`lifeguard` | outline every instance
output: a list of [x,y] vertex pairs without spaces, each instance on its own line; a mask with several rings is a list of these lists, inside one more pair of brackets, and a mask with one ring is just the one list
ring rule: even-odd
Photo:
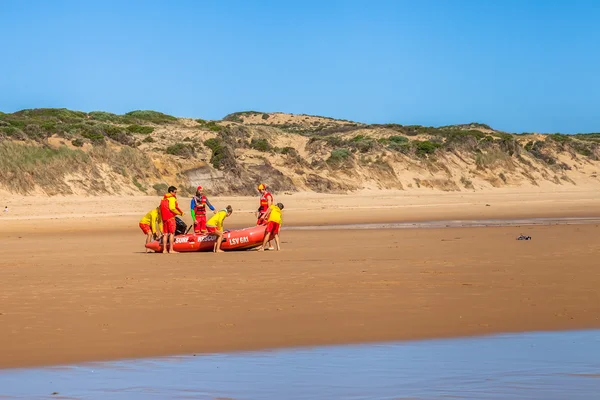
[[219,211],[209,219],[207,223],[206,222],[208,232],[216,234],[217,238],[214,245],[213,250],[215,253],[224,251],[220,249],[221,243],[224,232],[223,223],[225,218],[231,215],[233,211],[231,206],[229,205],[224,209]]
[[194,224],[194,232],[197,234],[207,232],[206,225],[206,207],[210,208],[211,211],[215,211],[215,209],[211,204],[205,195],[203,195],[203,187],[198,185],[196,195],[192,199],[190,205],[192,220]]
[[183,211],[181,211],[178,205],[176,196],[177,188],[173,186],[169,186],[167,195],[165,194],[160,204],[160,209],[163,225],[163,232],[165,236],[164,240],[163,253],[167,251],[170,253],[174,253],[173,246],[174,236],[176,229],[176,224],[175,215],[183,215]]
[[256,214],[257,218],[257,225],[265,225],[266,223],[264,216],[269,208],[273,203],[273,197],[270,192],[267,191],[266,185],[262,183],[258,185],[258,190],[261,195],[260,201],[260,205]]
[[[267,243],[274,239],[275,239],[276,247],[277,251],[281,250],[279,236],[279,232],[282,222],[282,211],[285,206],[281,203],[277,203],[277,205],[271,205],[265,215],[265,219],[267,220],[267,224],[266,231],[262,246],[257,249],[259,251],[263,251]],[[269,249],[273,249],[271,246]]]
[[[158,232],[162,232],[163,228],[162,220],[161,218],[160,207],[156,207],[156,208],[150,211],[140,220],[139,225],[140,228],[146,236],[146,245],[153,240],[158,238]],[[146,247],[146,253],[148,250]]]

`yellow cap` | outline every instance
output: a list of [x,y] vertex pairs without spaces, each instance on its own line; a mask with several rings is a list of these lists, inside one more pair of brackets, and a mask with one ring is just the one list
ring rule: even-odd
[[258,190],[264,190],[266,189],[266,185],[264,184],[259,184],[258,186]]

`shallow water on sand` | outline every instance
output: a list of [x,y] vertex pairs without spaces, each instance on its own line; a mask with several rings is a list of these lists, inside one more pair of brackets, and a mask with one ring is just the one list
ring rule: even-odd
[[120,399],[374,399],[600,399],[600,331],[572,331],[568,332],[532,333],[469,338],[287,349],[268,351],[171,357],[41,368],[0,370],[0,399],[59,398]]
[[396,229],[419,228],[445,228],[468,227],[484,227],[507,226],[529,226],[554,225],[600,224],[600,218],[594,217],[562,217],[558,218],[537,218],[515,219],[496,219],[474,220],[440,220],[411,222],[389,223],[357,224],[340,224],[314,225],[282,227],[281,230],[325,230],[348,229]]

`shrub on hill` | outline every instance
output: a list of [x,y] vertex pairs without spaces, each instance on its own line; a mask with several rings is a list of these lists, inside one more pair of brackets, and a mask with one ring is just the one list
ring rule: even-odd
[[544,141],[530,141],[525,145],[524,149],[528,152],[534,157],[544,162],[549,165],[555,165],[557,160],[552,155],[548,153],[548,144]]
[[122,117],[122,116],[107,112],[99,111],[93,111],[88,114],[90,118],[96,121],[109,122],[120,124],[124,124],[126,119]]
[[166,153],[172,155],[180,156],[181,157],[189,158],[195,155],[195,153],[194,149],[191,145],[182,143],[176,143],[166,148]]
[[441,144],[429,141],[414,141],[413,144],[415,148],[417,156],[425,156],[433,154],[440,146],[441,148]]
[[18,111],[11,115],[21,118],[27,118],[36,120],[45,119],[50,119],[50,118],[58,120],[62,122],[76,122],[81,120],[87,117],[87,114],[85,112],[69,110],[65,108],[41,108],[37,109],[26,109]]
[[219,138],[212,138],[205,141],[204,145],[210,149],[211,149],[212,153],[210,161],[214,168],[219,169],[230,168],[234,168],[236,164],[235,160],[235,156],[232,150]]
[[590,133],[584,134],[580,133],[578,134],[572,135],[576,138],[580,140],[593,141],[600,141],[600,133]]
[[328,127],[321,125],[312,129],[308,129],[304,127],[300,127],[297,133],[304,134],[309,134],[330,135],[352,132],[364,128],[356,124],[348,124],[346,125],[336,125]]
[[164,124],[177,121],[176,117],[159,112],[155,111],[147,110],[136,110],[124,114],[125,119],[134,123],[141,123],[145,122],[157,124]]
[[559,134],[552,134],[548,136],[549,139],[554,141],[558,143],[564,144],[569,142],[573,139],[567,135]]
[[270,151],[272,148],[268,141],[265,139],[259,139],[253,138],[250,143],[250,147],[254,149],[259,151],[266,152]]
[[138,134],[143,134],[145,135],[150,134],[154,131],[154,127],[137,125],[138,124],[134,124],[127,127],[127,131]]
[[224,121],[239,122],[237,123],[243,122],[242,116],[248,116],[260,114],[260,115],[264,114],[264,113],[256,111],[243,111],[241,112],[237,112],[226,115],[222,120]]
[[0,128],[0,132],[1,136],[2,136],[17,140],[25,140],[27,137],[25,133],[20,129],[16,127],[12,126],[1,126]]
[[199,125],[199,127],[203,129],[207,129],[214,132],[219,132],[223,130],[223,126],[219,125],[216,121],[208,121],[201,119],[197,119],[195,120]]
[[598,156],[600,148],[598,143],[574,140],[569,142],[572,149],[577,153],[596,161],[600,158]]
[[167,193],[168,189],[169,186],[167,184],[163,183],[158,183],[160,184],[155,184],[152,186],[153,188],[156,192],[156,194],[161,196]]
[[218,138],[210,138],[212,139],[207,139],[203,144],[214,152],[219,150],[222,147],[221,142]]
[[351,139],[347,142],[347,146],[352,150],[357,151],[362,153],[366,153],[374,149],[377,144],[377,142],[371,138],[367,137],[363,135],[357,135]]
[[287,146],[280,149],[279,150],[280,153],[285,155],[290,154],[294,155],[297,154],[298,154],[296,149],[293,147]]
[[347,149],[343,148],[339,148],[332,150],[328,159],[326,160],[328,164],[332,165],[333,166],[339,166],[352,157],[352,153]]
[[393,143],[398,144],[408,143],[409,142],[408,138],[407,138],[403,136],[393,135],[388,138],[389,142]]
[[85,138],[90,140],[94,145],[100,145],[105,143],[104,135],[100,133],[88,132],[83,132],[85,133],[81,133],[81,136]]
[[493,130],[489,125],[481,123],[473,122],[472,123],[464,124],[449,125],[440,127],[440,129],[468,129],[466,130],[480,129]]
[[135,146],[135,139],[133,136],[122,130],[110,130],[106,132],[106,136],[115,141],[121,144],[128,146]]

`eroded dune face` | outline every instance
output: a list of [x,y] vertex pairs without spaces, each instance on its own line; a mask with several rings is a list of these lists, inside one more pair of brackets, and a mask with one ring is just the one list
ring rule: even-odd
[[264,182],[275,192],[299,192],[343,193],[364,189],[479,191],[503,187],[572,186],[597,186],[600,182],[597,176],[600,149],[595,134],[573,136],[530,134],[513,135],[497,131],[484,124],[457,125],[438,128],[394,125],[371,125],[316,116],[252,112],[230,114],[220,121],[180,119],[153,112],[134,112],[121,116],[105,113],[83,113],[66,110],[41,109],[1,115],[0,120],[0,175],[5,191],[23,194],[70,194],[83,195],[108,194],[133,195],[162,193],[169,184],[177,184],[185,196],[199,183],[214,194],[254,195],[256,182]]

